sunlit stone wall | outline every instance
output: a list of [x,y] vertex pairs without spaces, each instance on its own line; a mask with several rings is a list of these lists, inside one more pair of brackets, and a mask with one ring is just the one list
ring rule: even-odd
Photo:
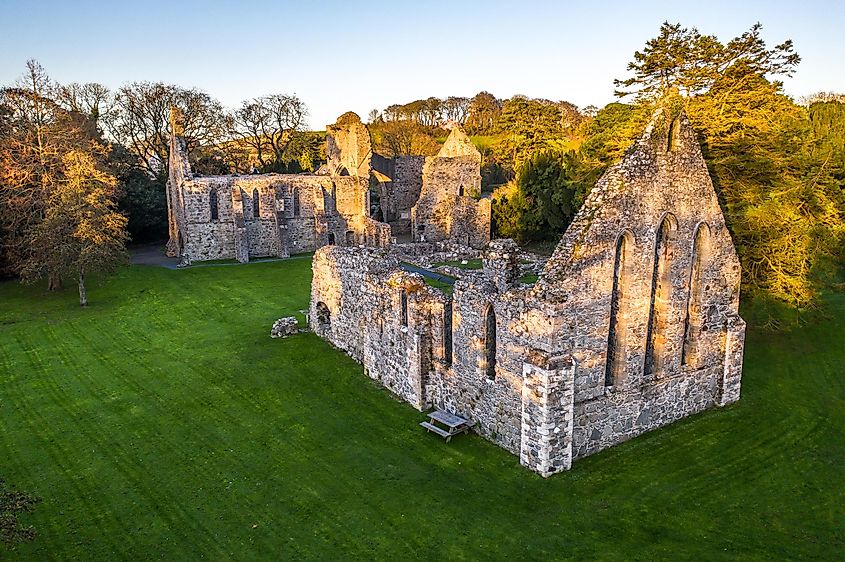
[[683,115],[670,120],[661,112],[620,163],[609,169],[593,189],[533,287],[519,284],[517,250],[510,241],[493,241],[484,252],[484,271],[468,273],[457,281],[450,295],[427,285],[421,277],[400,271],[397,258],[389,251],[358,248],[322,248],[315,253],[310,319],[313,330],[363,363],[366,373],[418,408],[440,407],[473,420],[476,432],[519,456],[521,463],[545,476],[570,468],[572,461],[704,409],[729,404],[739,399],[745,324],[738,315],[740,270],[738,260],[693,130]]
[[[369,170],[371,150],[368,132],[354,113],[346,113],[329,129],[330,159],[334,175],[279,174],[212,176],[206,177],[191,175],[183,143],[177,136],[171,143],[169,190],[173,192],[170,217],[173,240],[169,245],[188,262],[229,258],[247,262],[251,258],[272,256],[286,257],[292,254],[310,251],[326,244],[387,246],[390,242],[390,227],[369,218]],[[255,196],[259,205],[255,211]]]
[[419,199],[411,212],[413,241],[439,242],[449,241],[480,248],[490,241],[490,199],[478,199],[481,193],[480,154],[460,127],[455,126],[437,156],[426,159],[422,174],[422,186]]

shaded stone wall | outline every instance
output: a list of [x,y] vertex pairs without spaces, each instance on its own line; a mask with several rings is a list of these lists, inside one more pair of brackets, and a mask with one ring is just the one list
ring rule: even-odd
[[393,181],[383,183],[381,194],[381,208],[386,222],[400,221],[407,224],[401,230],[408,233],[410,229],[410,222],[411,210],[419,198],[422,188],[423,168],[426,160],[425,156],[399,156],[388,160],[390,160],[390,173],[383,172]]

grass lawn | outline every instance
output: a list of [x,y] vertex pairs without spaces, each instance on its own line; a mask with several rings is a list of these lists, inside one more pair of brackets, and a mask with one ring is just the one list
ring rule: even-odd
[[[471,270],[475,270],[482,269],[483,265],[481,258],[473,258],[475,259],[463,260],[455,260],[440,262],[432,264],[433,267],[449,266],[462,269]],[[463,263],[465,261],[468,263]]]
[[90,286],[91,308],[80,310],[72,288],[57,296],[9,282],[0,287],[0,475],[44,499],[25,521],[36,526],[39,538],[11,553],[0,547],[0,559],[31,560],[351,559],[643,559],[843,559],[845,544],[845,296],[834,296],[828,319],[780,336],[749,332],[742,401],[725,409],[710,411],[575,463],[572,471],[545,480],[520,467],[517,458],[471,434],[447,444],[417,427],[424,416],[372,384],[355,362],[310,333],[276,341],[268,337],[272,321],[307,306],[310,272],[309,260],[178,270],[132,266],[104,285]]

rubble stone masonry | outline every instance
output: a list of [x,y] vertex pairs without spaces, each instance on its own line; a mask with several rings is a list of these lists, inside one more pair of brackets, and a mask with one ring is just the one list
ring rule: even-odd
[[745,324],[738,315],[740,272],[739,263],[695,135],[686,117],[660,111],[622,160],[602,175],[532,287],[519,283],[519,251],[511,241],[489,241],[489,217],[486,232],[481,230],[490,203],[474,199],[480,187],[475,158],[462,132],[454,132],[438,157],[426,161],[420,198],[413,212],[414,236],[432,243],[442,239],[485,247],[482,271],[461,275],[450,292],[429,286],[420,275],[401,270],[398,249],[332,246],[320,248],[315,255],[309,320],[313,330],[363,364],[366,373],[420,410],[435,406],[472,419],[476,432],[518,456],[522,464],[545,476],[570,468],[572,461],[713,406],[724,406],[739,399]]

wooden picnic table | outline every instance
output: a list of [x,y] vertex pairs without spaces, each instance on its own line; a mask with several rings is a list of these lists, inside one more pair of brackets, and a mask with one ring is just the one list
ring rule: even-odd
[[[435,433],[445,438],[447,444],[453,436],[468,431],[473,425],[470,421],[460,416],[441,410],[435,410],[428,414],[431,421],[424,421],[419,424],[427,430]],[[435,424],[436,422],[446,426],[445,429]]]

